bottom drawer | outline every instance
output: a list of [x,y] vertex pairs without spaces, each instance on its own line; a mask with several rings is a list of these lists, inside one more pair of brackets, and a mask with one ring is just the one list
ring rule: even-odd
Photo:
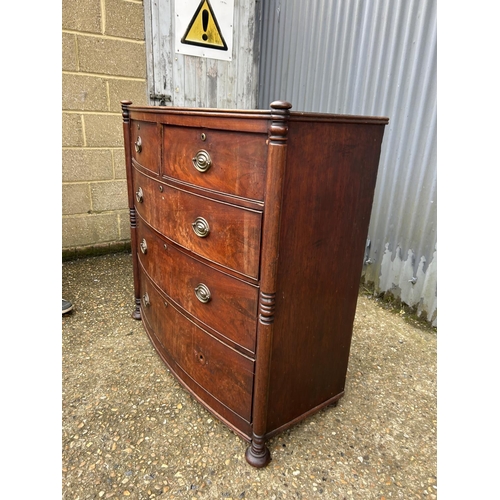
[[141,310],[143,319],[148,323],[158,341],[177,366],[171,366],[172,371],[181,369],[214,398],[248,422],[251,422],[251,410],[254,370],[254,362],[216,339],[193,323],[166,300],[143,273],[141,279]]

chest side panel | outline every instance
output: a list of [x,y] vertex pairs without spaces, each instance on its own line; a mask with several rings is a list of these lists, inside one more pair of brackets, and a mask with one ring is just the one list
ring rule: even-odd
[[364,124],[295,122],[290,124],[288,139],[288,149],[280,229],[279,257],[268,417],[268,431],[279,428],[343,392],[364,250],[375,186],[383,129],[383,125],[370,125]]

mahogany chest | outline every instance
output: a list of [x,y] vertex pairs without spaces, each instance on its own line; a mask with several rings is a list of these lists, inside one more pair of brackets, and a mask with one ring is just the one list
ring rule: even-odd
[[266,440],[327,405],[334,404],[343,395],[355,310],[382,140],[387,118],[292,112],[289,102],[274,101],[268,110],[236,110],[135,106],[129,101],[122,101],[135,293],[134,318],[141,320],[154,347],[181,384],[206,408],[250,444],[246,453],[247,462],[256,467],[266,466],[270,459]]

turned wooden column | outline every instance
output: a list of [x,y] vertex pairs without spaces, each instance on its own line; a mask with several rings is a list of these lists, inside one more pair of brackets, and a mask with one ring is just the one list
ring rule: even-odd
[[271,459],[270,453],[265,443],[270,370],[272,346],[278,257],[279,253],[279,228],[284,175],[286,163],[288,120],[292,104],[282,101],[276,101],[271,104],[271,121],[268,133],[268,148],[264,215],[263,219],[260,292],[259,297],[259,314],[257,332],[257,339],[253,407],[253,420],[252,441],[246,452],[246,461],[254,467],[265,467]]
[[137,232],[136,223],[135,198],[132,181],[133,177],[132,173],[131,148],[130,116],[128,107],[133,103],[128,100],[121,101],[123,122],[124,141],[125,151],[125,158],[127,177],[128,201],[130,222],[131,234],[131,247],[133,263],[134,292],[135,298],[135,307],[132,313],[133,319],[141,320],[140,303],[140,289],[139,278],[138,259],[136,250],[137,248]]

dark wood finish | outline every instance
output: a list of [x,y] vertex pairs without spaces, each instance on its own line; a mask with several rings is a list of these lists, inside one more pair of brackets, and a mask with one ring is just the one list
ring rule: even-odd
[[[141,250],[137,255],[145,271],[170,299],[184,309],[204,326],[213,329],[226,340],[244,348],[251,356],[255,351],[256,327],[256,318],[258,299],[258,287],[252,285],[220,272],[177,249],[175,245],[168,244],[143,221],[139,215],[137,222],[137,232]],[[206,284],[211,294],[209,302],[203,303],[196,296],[195,289],[201,283]]]
[[[280,231],[280,260],[278,268],[275,322],[270,373],[269,408],[266,428],[268,433],[327,401],[343,393],[360,276],[375,184],[383,127],[361,124],[326,123],[322,124],[291,122],[288,135],[288,153]],[[321,144],[321,155],[316,154]]]
[[279,255],[279,249],[278,244],[281,204],[283,193],[283,180],[285,171],[287,147],[287,121],[291,104],[286,102],[279,101],[272,104],[271,121],[269,129],[265,210],[263,234],[261,278],[261,287],[259,307],[258,338],[256,358],[256,370],[253,406],[254,410],[252,445],[247,449],[246,456],[247,462],[256,467],[265,467],[271,459],[269,450],[265,445],[265,441],[268,401],[269,378],[271,365],[276,291],[276,283]]
[[[153,285],[143,272],[141,278],[141,291],[143,295],[141,304],[142,312],[151,329],[163,348],[170,356],[175,364],[216,399],[249,422],[251,417],[251,404],[254,362],[250,359],[233,350],[198,327],[186,317],[170,305]],[[148,300],[146,304],[143,296],[147,294]]]
[[[194,195],[186,191],[174,188],[143,175],[134,169],[134,184],[136,191],[141,188],[143,195],[143,201],[134,205],[141,216],[166,237],[198,255],[249,276],[258,277],[259,267],[261,228],[261,212],[246,209],[233,205],[219,202],[206,197]],[[209,227],[209,234],[205,237],[200,237],[195,234],[192,225],[199,217],[205,219]]]
[[[224,192],[248,199],[263,200],[266,161],[267,155],[266,136],[262,134],[243,133],[212,130],[202,128],[166,127],[163,142],[163,174],[180,180],[216,191]],[[205,151],[210,155],[211,165],[206,172],[199,172],[195,167],[192,160],[199,150]],[[228,143],[233,146],[229,148],[225,147]]]
[[[277,100],[268,111],[137,107],[122,101],[134,269],[135,317],[140,318],[155,348],[182,385],[202,404],[250,444],[245,459],[254,467],[265,467],[271,459],[266,440],[327,405],[335,405],[344,390],[358,288],[383,135],[388,118],[290,112],[291,104]],[[211,166],[206,172],[198,172],[191,159],[202,149],[210,156]],[[211,228],[206,238],[195,234],[192,224],[198,216]],[[203,153],[197,165],[203,167],[207,155]],[[141,133],[141,145],[136,152],[135,142]]]
[[175,363],[170,354],[159,341],[146,319],[144,319],[143,324],[146,332],[159,355],[182,386],[191,393],[192,396],[204,406],[221,421],[230,428],[244,440],[250,442],[252,434],[251,429],[251,423],[244,419],[228,407],[223,404],[195,381],[183,370]]
[[129,107],[133,102],[125,100],[121,102],[123,122],[123,128],[125,147],[125,160],[127,180],[128,201],[130,226],[131,230],[131,242],[133,265],[134,293],[135,307],[132,313],[132,317],[137,320],[141,320],[140,303],[139,265],[138,267],[137,253],[133,250],[137,248],[136,219],[136,213],[134,199],[134,189],[132,169],[132,159],[130,119]]
[[159,174],[160,160],[161,151],[160,142],[161,127],[156,123],[133,120],[131,120],[130,127],[131,142],[132,144],[131,152],[132,156],[141,166],[155,174]]

